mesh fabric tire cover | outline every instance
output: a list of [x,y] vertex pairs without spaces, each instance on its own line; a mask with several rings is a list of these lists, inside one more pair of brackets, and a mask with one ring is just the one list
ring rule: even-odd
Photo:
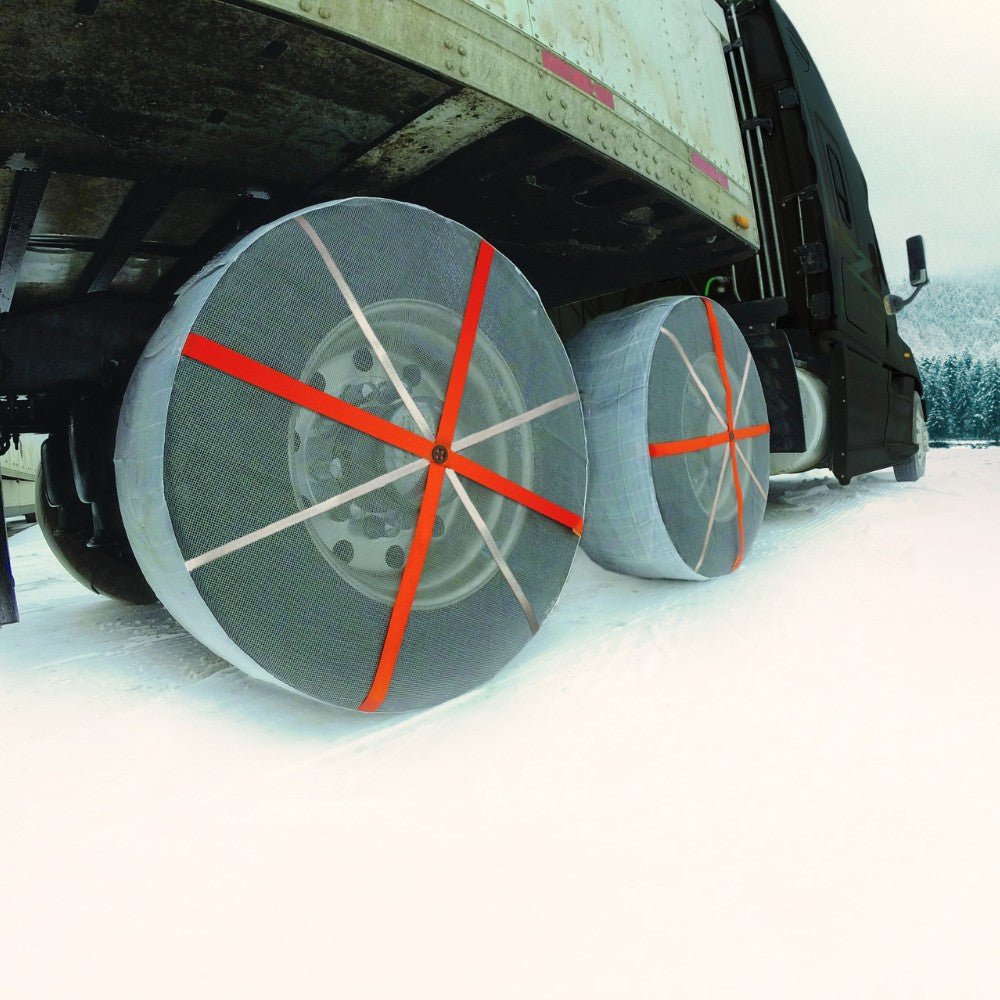
[[[741,331],[721,307],[696,297],[674,297],[647,303],[601,317],[587,325],[568,345],[583,401],[590,461],[590,480],[584,549],[596,563],[616,571],[646,578],[708,579],[733,571],[749,551],[763,517],[768,484],[769,452],[766,406],[757,371]],[[709,320],[709,307],[715,316],[730,389],[737,440],[730,445],[726,390]],[[657,444],[677,452],[653,458],[650,447]],[[738,498],[742,497],[743,544],[740,539]]]
[[[425,209],[378,199],[351,199],[310,208],[260,229],[223,255],[186,286],[144,353],[125,397],[116,452],[117,482],[125,526],[141,567],[163,604],[198,640],[246,672],[332,704],[356,709],[364,703],[381,658],[432,465],[426,459],[441,417],[473,279],[487,246],[472,232]],[[579,541],[567,524],[499,495],[495,489],[449,470],[432,523],[433,532],[386,696],[369,710],[405,711],[438,704],[488,680],[520,650],[557,601]],[[508,260],[492,256],[448,463],[462,456],[544,497],[565,514],[582,515],[586,485],[586,447],[575,381],[563,348],[532,287]],[[423,458],[305,408],[192,357],[190,333],[349,404],[425,440],[333,276],[333,263],[432,433]],[[307,519],[304,511],[414,465],[408,475]],[[453,483],[457,478],[490,533],[508,572],[503,573]],[[245,545],[246,536],[296,516],[299,522]],[[243,539],[241,546],[192,569],[191,561]],[[516,426],[464,446],[462,440],[512,420]],[[538,407],[545,412],[517,424],[518,418]]]

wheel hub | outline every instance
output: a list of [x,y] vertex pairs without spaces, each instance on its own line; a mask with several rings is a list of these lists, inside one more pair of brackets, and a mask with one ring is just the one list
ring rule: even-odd
[[[684,456],[686,472],[697,502],[707,516],[711,516],[719,485],[720,463],[729,461],[727,445],[692,452]],[[697,438],[727,433],[730,442],[735,442],[735,432],[724,427],[708,404],[693,378],[689,374],[684,390],[681,406],[682,433],[684,437]],[[718,362],[714,354],[704,353],[694,360],[693,367],[721,414],[725,412],[725,392],[719,373]],[[728,522],[737,516],[737,500],[731,476],[724,476],[715,515],[717,521]],[[735,374],[726,363],[731,385],[735,384]]]
[[[312,540],[333,568],[359,590],[388,605],[395,600],[423,494],[425,468],[417,468],[413,473],[306,522]],[[416,457],[304,410],[292,415],[289,431],[289,467],[299,506],[303,510],[414,463]],[[365,313],[385,344],[427,427],[437,429],[462,317],[432,303],[396,300],[370,307]],[[392,383],[366,347],[356,347],[363,334],[351,317],[324,338],[301,373],[301,380],[422,437],[428,436],[401,401]],[[483,548],[478,533],[463,530],[469,521],[453,488],[446,483],[432,532],[440,548],[449,548],[449,558],[436,560],[426,570],[415,607],[437,607],[457,601],[484,584],[496,571],[496,565]],[[504,420],[509,408],[518,413],[524,406],[513,374],[482,333],[477,342],[477,365],[470,372],[462,411],[475,431]],[[479,446],[479,458],[503,475],[523,482],[530,472],[530,437],[514,430]],[[514,544],[525,514],[493,494],[477,505],[501,548]],[[437,443],[430,459],[441,466],[451,457],[448,447]]]

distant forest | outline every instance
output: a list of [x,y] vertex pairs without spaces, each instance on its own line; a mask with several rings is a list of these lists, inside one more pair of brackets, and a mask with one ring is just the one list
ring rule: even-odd
[[985,357],[976,357],[967,352],[942,356],[931,355],[919,360],[929,417],[929,432],[932,440],[987,440],[1000,441],[1000,356],[994,353]]
[[933,279],[931,284],[900,317],[900,333],[913,349],[922,374],[930,421],[931,440],[983,440],[1000,441],[1000,269],[968,279],[945,278]]

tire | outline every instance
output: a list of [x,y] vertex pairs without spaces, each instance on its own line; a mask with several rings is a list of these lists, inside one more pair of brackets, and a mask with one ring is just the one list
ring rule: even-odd
[[731,573],[746,560],[763,517],[767,496],[770,455],[766,405],[757,370],[742,333],[725,311],[705,298],[677,297],[650,302],[595,320],[570,342],[569,352],[580,387],[588,439],[590,481],[587,526],[582,545],[590,557],[607,569],[640,577],[703,580]]
[[918,393],[914,393],[913,412],[913,443],[918,446],[918,451],[905,461],[893,466],[894,475],[898,482],[917,482],[925,475],[927,454],[929,450],[929,434],[921,398]]
[[60,527],[59,509],[49,505],[45,491],[44,466],[40,465],[35,484],[35,513],[40,530],[49,548],[66,571],[85,588],[97,594],[129,604],[144,605],[156,603],[157,599],[132,556],[109,548],[88,548],[87,541],[91,533],[87,509],[81,503],[78,510],[82,531],[65,530]]
[[578,544],[586,486],[586,447],[578,394],[566,354],[535,292],[516,268],[472,232],[425,209],[378,199],[352,199],[309,208],[252,233],[185,288],[140,361],[123,404],[116,455],[117,481],[124,524],[140,564],[166,607],[198,640],[249,674],[330,704],[368,712],[423,709],[465,693],[495,675],[529,640],[558,599]]

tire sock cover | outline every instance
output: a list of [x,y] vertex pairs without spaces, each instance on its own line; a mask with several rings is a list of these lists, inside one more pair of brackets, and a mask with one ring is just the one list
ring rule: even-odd
[[768,489],[769,439],[766,406],[759,376],[743,335],[724,309],[707,299],[689,296],[660,299],[600,317],[589,324],[567,345],[583,401],[590,461],[590,480],[584,550],[604,568],[640,577],[702,580],[729,573],[743,563],[762,520]]
[[259,229],[210,264],[182,290],[133,374],[122,411],[115,459],[123,519],[140,566],[163,604],[201,642],[248,673],[329,703],[373,712],[426,708],[464,693],[495,675],[521,649],[555,605],[579,542],[586,491],[586,449],[579,397],[566,353],[531,285],[510,262],[469,230],[420,207],[361,197],[312,207]]

